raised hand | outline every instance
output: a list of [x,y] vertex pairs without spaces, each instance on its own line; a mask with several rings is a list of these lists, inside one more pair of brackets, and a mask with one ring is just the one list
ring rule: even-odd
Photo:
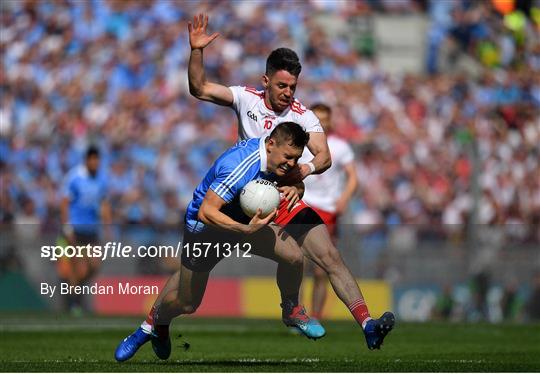
[[194,16],[193,22],[188,22],[189,41],[192,50],[195,49],[203,49],[215,39],[219,36],[219,33],[213,33],[212,35],[208,35],[206,31],[208,23],[208,14],[199,14],[198,16]]

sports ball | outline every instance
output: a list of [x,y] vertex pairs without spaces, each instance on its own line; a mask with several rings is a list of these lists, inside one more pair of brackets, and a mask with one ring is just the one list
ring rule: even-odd
[[276,186],[273,182],[263,179],[257,179],[249,182],[242,190],[240,194],[240,205],[243,211],[247,216],[252,217],[256,214],[257,209],[261,208],[262,212],[261,216],[264,217],[273,211],[273,209],[278,207],[280,203],[280,194]]

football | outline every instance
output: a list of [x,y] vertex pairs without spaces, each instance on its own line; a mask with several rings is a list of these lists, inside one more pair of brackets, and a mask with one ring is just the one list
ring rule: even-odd
[[273,182],[263,179],[258,179],[249,182],[242,190],[240,196],[240,204],[243,211],[247,216],[252,217],[256,214],[257,209],[262,209],[262,217],[264,217],[271,213],[273,209],[278,207],[280,202],[280,194],[276,186]]

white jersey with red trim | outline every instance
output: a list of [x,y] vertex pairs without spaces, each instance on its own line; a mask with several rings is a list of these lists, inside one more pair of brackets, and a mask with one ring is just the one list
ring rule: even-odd
[[[330,134],[327,139],[332,161],[331,167],[321,174],[313,174],[304,179],[305,189],[303,200],[310,205],[319,209],[332,213],[336,212],[336,204],[343,191],[345,180],[345,176],[344,165],[348,164],[354,160],[354,154],[350,145],[342,139],[334,135]],[[309,151],[305,150],[302,159],[312,159],[313,157]]]
[[318,119],[313,112],[305,107],[296,98],[282,113],[277,113],[267,106],[264,100],[264,91],[260,91],[250,87],[236,86],[231,86],[230,88],[233,94],[233,100],[232,107],[235,111],[238,117],[239,124],[238,129],[238,137],[242,140],[261,137],[269,135],[274,128],[280,123],[289,121],[294,122],[302,126],[306,132],[324,132]]

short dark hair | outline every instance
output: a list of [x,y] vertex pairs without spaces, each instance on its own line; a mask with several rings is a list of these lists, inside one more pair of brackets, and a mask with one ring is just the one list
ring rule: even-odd
[[326,113],[331,114],[332,112],[331,108],[327,105],[319,102],[320,103],[316,103],[309,108],[313,111],[317,111],[326,112]]
[[284,70],[296,77],[298,77],[301,71],[302,67],[299,60],[298,55],[292,50],[288,48],[278,48],[271,52],[267,59],[266,64],[266,70],[265,75],[270,76],[280,70]]
[[93,156],[99,157],[100,153],[100,152],[98,147],[94,145],[90,145],[87,149],[86,154],[86,159],[87,159]]
[[284,142],[290,142],[292,146],[296,148],[303,149],[307,144],[309,140],[309,135],[299,124],[292,122],[283,122],[276,126],[270,135],[270,138],[275,140],[277,144],[281,144]]

